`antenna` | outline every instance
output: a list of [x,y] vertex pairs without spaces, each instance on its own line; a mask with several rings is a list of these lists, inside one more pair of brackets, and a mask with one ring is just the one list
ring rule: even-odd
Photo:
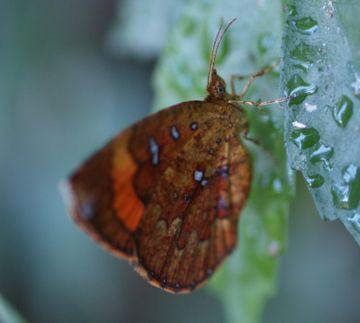
[[217,55],[219,47],[223,39],[225,34],[231,25],[235,22],[237,18],[233,18],[230,22],[228,22],[224,29],[225,30],[221,30],[223,29],[224,22],[223,24],[223,19],[221,19],[221,23],[215,38],[212,48],[210,58],[209,68],[208,77],[208,86],[209,86],[211,79],[211,75],[214,68],[215,62]]

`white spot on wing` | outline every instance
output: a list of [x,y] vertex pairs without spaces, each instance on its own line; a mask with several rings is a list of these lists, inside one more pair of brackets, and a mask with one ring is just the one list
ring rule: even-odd
[[197,170],[195,170],[194,175],[194,180],[198,182],[201,182],[204,174],[203,171]]
[[180,134],[176,126],[172,126],[171,129],[171,135],[174,140],[178,140],[180,138]]
[[159,147],[156,141],[152,136],[149,140],[149,149],[152,156],[152,163],[154,166],[158,165],[159,161]]

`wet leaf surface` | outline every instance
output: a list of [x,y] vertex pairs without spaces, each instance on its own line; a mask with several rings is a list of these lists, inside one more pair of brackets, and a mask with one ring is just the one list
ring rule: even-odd
[[321,217],[327,220],[340,219],[358,243],[360,243],[359,226],[360,178],[360,147],[359,143],[360,127],[360,105],[358,97],[360,91],[359,66],[359,31],[357,24],[360,8],[356,1],[315,1],[307,0],[303,1],[291,0],[286,5],[286,18],[283,42],[284,60],[282,79],[282,89],[284,93],[294,95],[289,106],[285,113],[285,133],[287,149],[291,166],[303,173]]

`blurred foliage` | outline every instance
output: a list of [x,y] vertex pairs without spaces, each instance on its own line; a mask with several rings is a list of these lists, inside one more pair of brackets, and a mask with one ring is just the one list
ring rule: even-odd
[[[276,107],[259,110],[252,108],[247,109],[250,125],[250,136],[260,141],[260,147],[248,144],[253,160],[253,179],[251,195],[245,209],[242,213],[239,229],[239,245],[234,254],[230,257],[211,281],[211,290],[222,300],[229,322],[257,322],[261,315],[265,302],[274,293],[278,255],[286,248],[287,212],[293,184],[292,175],[288,170],[283,144],[282,125],[282,110]],[[155,110],[183,101],[204,98],[211,45],[222,17],[227,21],[236,16],[238,20],[227,34],[220,49],[216,65],[219,72],[228,82],[231,74],[247,74],[254,73],[262,67],[275,62],[280,57],[281,28],[282,22],[280,1],[265,2],[241,1],[236,0],[208,1],[201,0],[189,2],[180,18],[176,21],[170,33],[154,77],[155,87]],[[278,73],[274,73],[263,80],[257,81],[248,95],[253,99],[278,97]]]
[[282,77],[282,87],[285,93],[295,95],[286,110],[285,127],[287,149],[292,167],[302,171],[322,218],[328,220],[340,219],[360,245],[360,147],[359,143],[360,129],[360,112],[359,108],[360,88],[360,77],[357,71],[360,63],[359,48],[359,30],[357,21],[360,13],[360,5],[354,1],[332,1],[327,0],[317,1],[308,0],[304,1],[292,0],[287,2],[287,15],[284,34],[284,67]]
[[17,312],[0,294],[0,322],[7,323],[24,323],[26,322]]
[[107,45],[112,51],[121,55],[128,54],[144,58],[153,58],[158,56],[161,52],[165,43],[169,26],[178,18],[186,4],[186,0],[173,0],[169,1],[159,0],[146,1],[142,0],[125,0],[119,2],[116,18],[113,22],[107,38]]

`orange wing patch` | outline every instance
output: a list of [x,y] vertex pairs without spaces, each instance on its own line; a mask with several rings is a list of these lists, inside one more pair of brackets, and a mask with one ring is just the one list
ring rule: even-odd
[[129,130],[124,133],[113,143],[114,147],[113,166],[112,171],[114,199],[113,202],[113,207],[116,213],[117,217],[121,220],[124,225],[130,232],[134,232],[142,218],[144,211],[144,206],[135,192],[132,179],[134,178],[138,168],[137,165],[129,153],[128,148],[129,139],[131,136],[131,131]]

